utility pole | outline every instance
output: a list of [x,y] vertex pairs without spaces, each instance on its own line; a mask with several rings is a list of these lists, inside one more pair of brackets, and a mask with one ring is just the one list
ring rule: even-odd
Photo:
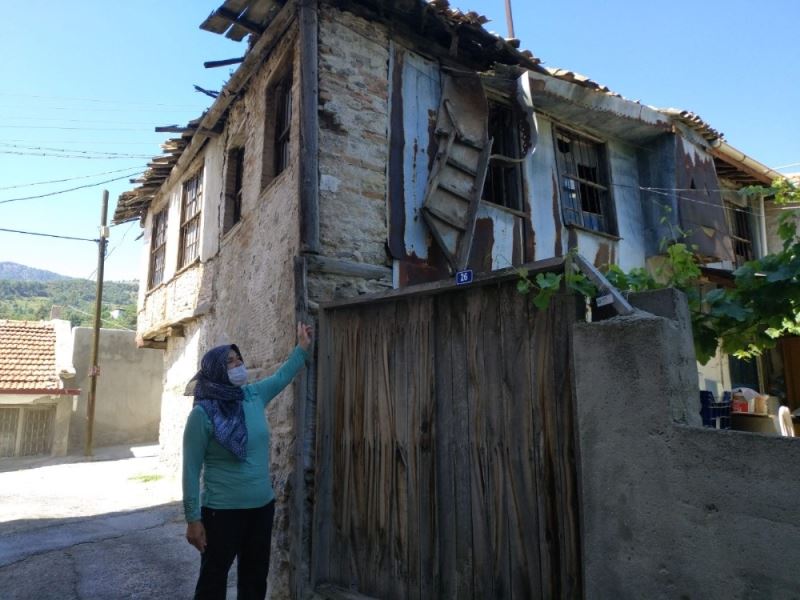
[[85,456],[92,456],[94,451],[92,447],[95,409],[97,378],[99,374],[98,365],[98,354],[101,317],[105,254],[109,230],[107,226],[108,191],[104,189],[102,200],[100,235],[98,242],[98,257],[95,313],[94,317],[93,340],[90,373],[90,388],[87,401]]
[[508,32],[508,36],[511,38],[515,38],[511,5],[511,0],[505,0],[506,16]]

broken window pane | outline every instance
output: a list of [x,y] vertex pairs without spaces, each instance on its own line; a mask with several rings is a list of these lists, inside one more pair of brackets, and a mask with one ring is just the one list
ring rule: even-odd
[[556,158],[561,183],[560,194],[564,222],[607,233],[615,233],[610,194],[606,181],[603,145],[573,132],[560,128],[555,130]]
[[[499,159],[494,159],[489,162],[482,198],[486,201],[516,210],[522,210],[522,179],[521,164],[517,162],[510,162]],[[504,104],[489,101],[488,134],[493,140],[491,153],[514,159],[521,157],[521,147],[519,133],[511,108]]]

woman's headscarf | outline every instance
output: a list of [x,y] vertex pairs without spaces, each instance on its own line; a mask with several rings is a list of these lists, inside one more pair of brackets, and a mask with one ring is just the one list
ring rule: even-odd
[[227,374],[227,361],[229,352],[232,348],[241,359],[241,353],[236,345],[222,345],[211,349],[202,358],[199,372],[195,377],[196,381],[194,392],[194,405],[199,405],[204,409],[212,423],[214,440],[235,455],[241,461],[245,461],[248,436],[242,403],[244,395],[242,388],[231,384]]

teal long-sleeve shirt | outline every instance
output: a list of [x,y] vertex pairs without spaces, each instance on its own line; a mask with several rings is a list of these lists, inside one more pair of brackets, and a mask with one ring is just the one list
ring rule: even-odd
[[[201,506],[220,509],[255,508],[265,505],[274,499],[269,467],[270,463],[270,430],[264,411],[269,402],[284,389],[302,367],[308,356],[308,352],[297,346],[278,370],[271,376],[256,382],[242,386],[244,394],[243,407],[248,437],[245,461],[240,461],[213,438],[213,425],[202,407],[196,406],[191,410],[185,427],[183,441],[183,501],[185,518],[188,523],[201,519]],[[203,470],[203,491],[200,495],[200,477]]]

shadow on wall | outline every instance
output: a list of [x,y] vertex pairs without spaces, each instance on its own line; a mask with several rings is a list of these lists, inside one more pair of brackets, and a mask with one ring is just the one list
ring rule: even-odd
[[[98,358],[100,374],[97,381],[93,446],[97,447],[158,441],[163,375],[163,359],[161,350],[137,348],[135,341],[135,333],[131,331],[100,329]],[[83,327],[73,328],[73,363],[76,373],[73,386],[81,388],[81,395],[73,400],[69,434],[69,452],[74,453],[82,450],[85,442],[87,398],[90,386],[89,370],[91,361],[92,329]]]

